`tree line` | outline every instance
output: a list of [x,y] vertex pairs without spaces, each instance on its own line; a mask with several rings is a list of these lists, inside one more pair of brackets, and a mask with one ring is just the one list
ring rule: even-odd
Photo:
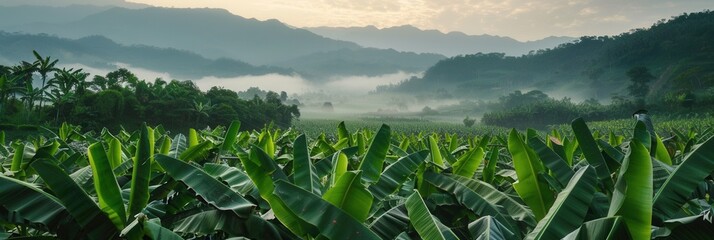
[[203,93],[192,81],[166,80],[158,78],[153,81],[140,80],[132,72],[123,68],[110,72],[103,76],[96,75],[92,78],[83,69],[57,68],[58,60],[42,56],[33,50],[35,61],[22,61],[16,65],[9,66],[0,65],[0,121],[6,127],[13,125],[35,125],[56,126],[63,122],[68,122],[92,129],[128,127],[133,128],[144,122],[154,125],[162,124],[169,129],[202,128],[207,126],[228,125],[233,120],[241,120],[243,129],[255,129],[273,123],[281,127],[289,127],[292,119],[301,116],[297,105],[286,105],[285,97],[270,91],[263,97],[256,96],[249,100],[241,99],[235,91],[216,86]]

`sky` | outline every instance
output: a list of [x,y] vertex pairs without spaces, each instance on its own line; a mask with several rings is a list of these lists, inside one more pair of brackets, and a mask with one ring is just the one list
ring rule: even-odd
[[638,28],[648,27],[660,19],[667,19],[685,12],[695,12],[714,8],[714,0],[682,0],[676,1],[654,0],[258,0],[213,0],[209,1],[195,0],[128,0],[134,2],[166,7],[199,7],[224,8],[237,15],[261,20],[276,19],[295,27],[314,27],[323,26],[344,27],[372,25],[381,28],[405,25],[411,25],[424,29],[435,29],[443,32],[458,31],[473,35],[487,34],[512,37],[519,40],[535,40],[550,36],[571,36],[614,35]]

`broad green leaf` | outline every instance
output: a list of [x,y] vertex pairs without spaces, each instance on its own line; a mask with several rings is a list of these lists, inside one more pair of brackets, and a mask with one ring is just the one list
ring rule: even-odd
[[596,191],[597,176],[594,168],[588,166],[577,171],[565,188],[558,196],[546,216],[542,219],[531,233],[527,235],[526,239],[561,239],[579,227],[583,221]]
[[566,186],[574,174],[574,172],[561,157],[540,140],[540,138],[532,138],[528,140],[528,144],[538,155],[548,169],[550,169],[555,177],[562,186]]
[[240,121],[236,120],[235,120],[233,121],[232,121],[224,136],[223,141],[220,147],[221,152],[229,152],[235,148],[235,145],[237,141],[237,137],[239,132],[240,126]]
[[531,210],[520,202],[509,195],[501,191],[487,183],[474,179],[454,175],[453,178],[479,195],[493,205],[502,206],[511,218],[517,221],[523,222],[530,227],[534,227],[536,224],[535,218]]
[[117,182],[109,159],[107,156],[103,146],[101,143],[96,143],[89,146],[88,151],[88,157],[92,170],[94,184],[100,208],[105,212],[118,229],[122,229],[125,227],[127,218],[123,199],[122,199],[119,186]]
[[345,125],[344,121],[343,121],[338,124],[338,139],[341,141],[346,141],[348,147],[350,147],[354,145],[350,136],[350,134]]
[[317,196],[301,188],[283,180],[278,180],[275,184],[275,188],[274,193],[284,202],[287,207],[301,219],[309,223],[319,230],[319,234],[329,239],[379,239],[381,238],[368,228],[345,212]]
[[334,154],[333,155],[331,160],[332,162],[332,168],[330,178],[330,182],[329,187],[333,187],[335,183],[346,171],[347,173],[349,161],[346,154],[344,154],[341,150]]
[[144,123],[141,128],[141,133],[136,148],[136,153],[133,160],[134,161],[132,173],[130,198],[128,208],[128,217],[131,219],[137,214],[141,212],[147,204],[150,196],[149,191],[149,182],[151,178],[151,173],[153,158],[153,143],[150,139],[149,135],[154,135]]
[[195,145],[191,146],[181,153],[178,159],[180,159],[186,162],[200,161],[205,159],[209,153],[214,147],[213,143],[209,141],[205,141]]
[[517,225],[515,223],[508,215],[502,207],[491,203],[485,199],[480,195],[460,182],[444,175],[429,171],[424,174],[425,180],[431,183],[435,186],[455,196],[457,201],[462,205],[473,212],[478,216],[493,216],[500,222],[505,225],[510,229],[517,229]]
[[634,239],[649,239],[651,232],[653,187],[652,184],[652,163],[647,149],[637,139],[633,139],[630,143],[630,152],[623,163],[621,167],[619,175],[612,198],[608,216],[622,216],[624,222],[625,222],[630,233]]
[[610,176],[610,172],[606,163],[591,132],[585,122],[582,118],[577,118],[571,123],[573,132],[586,159],[590,165],[594,167],[600,181],[608,191],[612,190],[613,182]]
[[252,146],[249,157],[240,159],[245,171],[258,189],[260,196],[269,203],[271,209],[277,219],[293,233],[300,237],[305,237],[309,235],[316,235],[317,230],[299,217],[288,208],[282,200],[273,194],[275,188],[274,181],[283,180],[287,180],[287,178],[279,167],[263,150],[256,146]]
[[408,214],[411,223],[422,239],[438,240],[447,239],[458,239],[451,230],[443,231],[439,228],[438,219],[431,214],[419,192],[416,191],[408,197],[405,204]]
[[232,190],[241,194],[241,195],[245,195],[251,192],[255,187],[255,186],[246,173],[243,172],[237,168],[222,164],[207,163],[203,166],[203,170],[214,178],[228,185]]
[[444,162],[437,140],[433,137],[435,136],[429,136],[428,141],[429,139],[429,147],[431,160],[437,165],[443,168],[445,168]]
[[109,148],[107,154],[108,159],[111,165],[111,168],[114,169],[116,168],[123,162],[122,157],[122,145],[118,138],[112,137],[110,141],[109,142]]
[[0,174],[0,207],[12,214],[5,216],[0,216],[0,218],[7,222],[19,225],[30,224],[40,224],[45,226],[52,232],[56,232],[60,230],[65,219],[69,214],[59,199],[45,192],[33,185],[16,179],[10,178]]
[[569,234],[563,239],[568,240],[595,239],[610,240],[632,239],[628,233],[627,229],[621,217],[617,216],[614,217],[600,218],[585,223],[577,229]]
[[485,167],[483,171],[483,177],[484,181],[489,183],[493,183],[496,174],[496,166],[499,159],[499,148],[495,146],[492,146],[488,153],[488,159]]
[[[17,142],[14,144],[14,152],[12,160],[11,165],[10,171],[14,171],[14,174],[18,175],[23,163],[24,155],[25,144],[21,142]],[[22,176],[24,175],[19,175]]]
[[663,143],[661,138],[657,135],[656,137],[655,135],[656,145],[656,152],[655,156],[658,160],[671,166],[673,165],[673,163],[671,158],[667,150],[667,149]]
[[174,158],[180,159],[180,154],[185,151],[188,147],[187,143],[187,139],[185,135],[181,134],[177,134],[173,139],[171,147],[169,152],[167,155]]
[[346,172],[339,178],[334,186],[328,190],[326,192],[322,198],[346,212],[360,222],[364,222],[367,218],[373,201],[373,197],[372,195],[361,182],[360,171],[351,172]]
[[545,215],[553,202],[553,194],[545,181],[538,178],[539,174],[544,173],[542,165],[534,153],[523,141],[514,128],[509,134],[508,143],[508,149],[512,156],[514,168],[519,179],[512,185],[523,201],[532,209],[537,221],[542,219]]
[[500,240],[517,239],[517,236],[507,227],[501,223],[496,219],[492,216],[484,216],[468,224],[468,229],[471,234],[472,239],[483,240]]
[[402,203],[392,208],[384,213],[373,221],[369,227],[370,229],[384,239],[394,239],[401,233],[407,230],[409,226],[409,218],[404,204]]
[[172,178],[185,184],[199,195],[205,202],[219,210],[228,210],[232,211],[238,216],[246,218],[251,214],[255,205],[251,203],[232,190],[227,186],[212,177],[202,170],[194,166],[180,160],[163,155],[157,155],[156,160]]
[[473,176],[483,160],[484,156],[484,152],[482,148],[478,147],[471,150],[461,156],[458,160],[453,166],[453,174],[460,175],[466,177],[473,177]]
[[370,145],[360,164],[359,168],[362,172],[362,180],[368,183],[375,183],[380,177],[390,144],[391,135],[391,131],[389,126],[383,124],[380,128],[375,136],[374,136]]
[[388,166],[385,170],[377,183],[369,186],[369,190],[373,193],[377,200],[381,200],[397,191],[399,188],[417,169],[424,161],[428,152],[427,150],[423,150],[411,154],[398,160],[394,163]]
[[653,211],[655,216],[660,222],[675,217],[681,210],[682,205],[686,203],[691,197],[698,184],[711,174],[714,169],[714,142],[714,138],[710,138],[701,144],[695,146],[692,151],[685,156],[680,164],[674,170],[669,177],[659,189],[655,195],[653,201]]
[[269,131],[265,131],[259,135],[259,146],[267,153],[270,158],[275,158],[275,144],[273,138],[273,137]]
[[320,188],[320,183],[318,177],[316,173],[308,152],[308,147],[306,137],[304,134],[296,138],[293,144],[293,169],[294,173],[293,177],[295,184],[308,191],[310,191],[317,195],[321,195]]
[[198,134],[196,130],[192,128],[189,129],[188,142],[188,148],[198,145],[199,141],[198,140]]
[[171,231],[182,233],[194,234],[199,236],[211,234],[221,231],[234,236],[243,236],[254,239],[282,239],[277,229],[270,223],[255,214],[250,215],[247,220],[239,218],[230,212],[215,210],[208,210],[191,215],[177,221]]
[[32,167],[39,175],[62,203],[69,213],[86,232],[90,239],[109,239],[118,236],[118,230],[112,222],[97,205],[66,173],[50,160],[46,159],[38,159],[32,163]]
[[183,238],[177,234],[170,230],[163,227],[157,219],[152,219],[150,220],[144,221],[144,227],[143,225],[145,235],[151,239],[158,240],[183,240]]

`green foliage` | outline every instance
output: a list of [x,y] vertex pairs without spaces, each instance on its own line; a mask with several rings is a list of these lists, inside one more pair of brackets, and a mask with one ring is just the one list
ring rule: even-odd
[[[711,161],[713,128],[709,125],[690,129],[681,124],[665,131],[654,122],[656,136],[674,133],[674,137],[652,139],[641,121],[632,132],[632,120],[614,132],[595,123],[576,120],[567,130],[494,132],[487,135],[477,135],[430,132],[415,133],[396,131],[385,125],[367,129],[350,130],[348,124],[335,124],[330,132],[313,139],[296,129],[284,131],[270,128],[242,132],[237,121],[227,128],[193,131],[188,138],[181,134],[172,136],[160,127],[147,127],[131,132],[125,130],[82,133],[74,126],[67,124],[55,133],[2,143],[0,154],[0,219],[3,223],[0,236],[33,237],[41,236],[68,239],[99,238],[155,239],[164,238],[346,239],[416,238],[433,239],[561,239],[644,239],[662,237],[696,237],[709,235],[712,200]],[[640,139],[649,141],[650,147],[668,150],[651,154]],[[659,160],[664,154],[671,159],[672,166]],[[607,166],[603,175],[597,167]],[[616,129],[620,122],[608,122]]]

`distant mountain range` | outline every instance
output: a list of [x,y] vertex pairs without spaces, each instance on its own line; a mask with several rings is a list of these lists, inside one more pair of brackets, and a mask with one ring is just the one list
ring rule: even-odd
[[5,59],[5,63],[0,58],[0,64],[16,64],[19,60],[33,61],[34,57],[31,51],[35,50],[44,56],[50,56],[54,59],[58,59],[61,64],[77,63],[100,69],[115,69],[119,67],[113,64],[120,63],[154,71],[169,73],[177,79],[196,79],[207,76],[226,77],[231,77],[247,75],[260,75],[275,73],[287,75],[294,74],[293,70],[284,68],[263,66],[256,66],[236,60],[223,58],[213,60],[205,58],[197,54],[182,50],[137,45],[127,46],[121,45],[101,36],[92,36],[74,40],[45,35],[15,34],[0,32],[0,57]]
[[536,89],[548,92],[555,96],[570,96],[582,100],[587,98],[608,99],[614,94],[628,95],[626,89],[630,83],[626,72],[633,67],[642,66],[647,67],[656,78],[650,85],[650,91],[648,97],[661,99],[673,94],[680,94],[688,92],[714,91],[714,11],[686,14],[654,24],[652,27],[621,34],[617,36],[583,37],[572,43],[565,44],[550,50],[545,50],[519,57],[511,57],[500,54],[476,54],[454,57],[440,61],[426,71],[423,77],[415,78],[398,85],[382,88],[382,90],[415,93],[447,93],[462,98],[475,96],[481,99],[494,99],[517,90],[526,91]]
[[[278,66],[283,69],[291,68],[312,80],[325,80],[332,76],[349,75],[364,75],[369,76],[400,72],[421,72],[446,56],[435,54],[416,54],[391,50],[364,48],[352,42],[334,40],[320,36],[309,31],[288,26],[276,20],[262,21],[240,17],[221,9],[198,9],[148,8],[132,9],[101,6],[83,6],[74,5],[65,7],[22,6],[0,7],[0,31],[36,34],[47,34],[70,39],[77,39],[92,36],[103,36],[125,46],[137,45],[176,49],[195,53],[207,59],[229,59],[254,65],[269,65]],[[141,66],[132,61],[127,64]],[[179,76],[187,76],[184,72]],[[205,70],[198,69],[197,73]]]
[[561,44],[577,40],[571,37],[549,37],[541,40],[521,42],[509,37],[486,35],[468,35],[461,32],[453,32],[445,33],[435,30],[422,30],[410,25],[378,29],[374,26],[341,28],[337,27],[319,27],[307,29],[317,34],[333,39],[354,42],[364,47],[368,47],[420,53],[435,53],[450,56],[469,54],[498,52],[511,56],[516,56],[527,54],[531,51],[555,47]]

